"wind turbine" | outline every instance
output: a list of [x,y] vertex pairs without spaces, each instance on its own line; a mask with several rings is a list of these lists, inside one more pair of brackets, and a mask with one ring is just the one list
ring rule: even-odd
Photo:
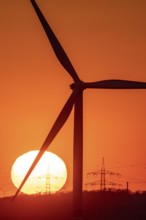
[[72,78],[74,82],[69,86],[72,90],[71,94],[60,113],[57,118],[49,133],[44,142],[39,152],[27,173],[17,191],[13,199],[16,197],[28,178],[31,173],[42,156],[65,123],[69,116],[72,110],[74,105],[74,141],[73,146],[74,150],[73,153],[73,215],[75,219],[82,218],[82,185],[83,163],[83,91],[88,88],[97,89],[146,89],[146,82],[131,81],[125,80],[115,79],[105,80],[94,82],[85,82],[81,81],[64,50],[55,35],[45,18],[35,1],[36,0],[30,0],[35,11],[41,23],[49,41],[58,59],[62,65]]

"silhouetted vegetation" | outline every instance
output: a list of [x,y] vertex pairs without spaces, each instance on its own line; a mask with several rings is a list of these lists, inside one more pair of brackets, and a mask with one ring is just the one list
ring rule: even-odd
[[[146,192],[142,192],[132,193],[125,191],[105,191],[101,192],[83,192],[83,215],[85,220],[131,220],[146,220]],[[52,195],[34,196],[30,196],[22,195],[18,196],[15,201],[12,202],[12,197],[9,197],[0,199],[0,219],[6,219],[13,220],[11,219],[22,220],[27,220],[25,219],[34,220],[32,219],[39,220],[49,220],[60,220],[58,219],[68,220],[72,219],[72,193],[59,193]]]

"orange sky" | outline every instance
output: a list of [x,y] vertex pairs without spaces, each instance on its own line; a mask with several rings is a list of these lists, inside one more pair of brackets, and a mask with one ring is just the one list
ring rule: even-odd
[[[0,184],[4,191],[6,182],[11,186],[10,177],[10,173],[11,167],[15,159],[22,154],[30,150],[39,149],[49,131],[57,116],[71,92],[69,86],[72,82],[71,78],[58,61],[53,52],[29,0],[4,0],[0,2],[0,23],[1,41],[0,58],[1,62],[0,69],[0,98],[1,102],[0,115],[0,120],[1,124],[0,129],[1,136],[0,155]],[[59,0],[38,0],[37,2],[64,48],[81,79],[85,81],[95,81],[113,78],[146,81],[146,64],[145,60],[146,42],[146,2],[141,0],[104,0],[94,1],[84,0],[75,1]],[[92,170],[100,169],[102,157],[104,156],[107,169],[121,173],[122,177],[118,181],[130,182],[130,189],[135,190],[146,190],[146,104],[146,91],[142,90],[136,91],[133,90],[129,91],[88,90],[84,92],[84,174]],[[73,113],[49,149],[62,158],[67,164],[69,175],[69,182],[71,182],[72,174]]]

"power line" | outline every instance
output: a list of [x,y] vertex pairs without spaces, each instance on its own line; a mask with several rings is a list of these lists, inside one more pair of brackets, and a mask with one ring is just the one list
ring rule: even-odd
[[[111,188],[120,187],[122,186],[122,184],[111,181],[108,181],[106,178],[107,174],[109,176],[113,176],[120,177],[121,175],[119,173],[111,171],[109,171],[105,169],[105,165],[104,158],[102,158],[102,165],[100,170],[94,171],[87,173],[88,178],[89,177],[93,177],[95,179],[90,182],[85,184],[85,188],[92,187],[96,187],[94,186],[99,185],[101,191],[105,191],[107,188]],[[100,174],[100,178],[98,181],[97,179],[95,180]]]

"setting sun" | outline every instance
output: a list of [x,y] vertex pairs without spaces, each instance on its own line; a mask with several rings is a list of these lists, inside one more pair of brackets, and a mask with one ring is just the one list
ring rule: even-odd
[[[46,151],[31,174],[30,176],[21,190],[21,192],[22,192],[26,194],[48,193],[52,193],[57,191],[61,189],[65,183],[67,178],[67,173],[66,166],[63,160],[55,154],[50,152]],[[12,167],[11,174],[12,181],[17,188],[19,187],[22,181],[33,161],[38,153],[38,150],[34,150],[36,151],[31,151],[24,154],[17,158],[14,163]]]

